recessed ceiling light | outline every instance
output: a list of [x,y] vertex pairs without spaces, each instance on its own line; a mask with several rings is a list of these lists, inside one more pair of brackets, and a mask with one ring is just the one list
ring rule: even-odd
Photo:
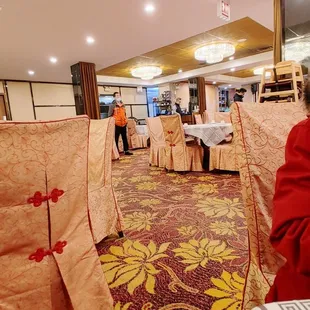
[[218,82],[214,81],[213,84],[216,84]]
[[230,85],[227,86],[232,87],[231,83]]
[[182,73],[183,71],[184,70],[180,69],[179,68],[178,73]]
[[28,72],[29,75],[34,75],[36,73],[34,71],[30,70]]
[[153,4],[147,4],[144,9],[146,13],[153,13],[155,10],[155,8]]
[[231,68],[230,71],[233,72],[237,69],[234,68]]
[[223,88],[226,90],[227,90],[227,87]]
[[87,44],[93,44],[95,41],[96,40],[92,37],[90,36],[89,35],[86,39]]
[[247,39],[243,38],[241,39],[239,39],[238,42],[241,43],[247,41]]
[[228,59],[230,60],[234,60],[234,56],[232,56]]
[[51,63],[57,63],[58,59],[55,57],[50,57],[50,59],[49,59]]

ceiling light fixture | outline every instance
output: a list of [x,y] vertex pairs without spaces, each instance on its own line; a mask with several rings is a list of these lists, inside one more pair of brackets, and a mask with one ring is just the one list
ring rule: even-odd
[[248,40],[244,38],[238,40],[239,43],[242,43]]
[[232,87],[231,83],[229,86],[228,84],[228,87]]
[[34,75],[36,73],[34,71],[30,70],[28,72],[29,75]]
[[160,67],[154,66],[142,66],[132,69],[131,72],[132,76],[135,77],[141,78],[143,80],[150,80],[157,76],[158,76],[162,74],[162,70]]
[[217,63],[223,61],[223,59],[232,55],[235,53],[235,48],[233,44],[228,42],[214,42],[216,43],[211,43],[206,45],[199,48],[195,51],[195,59],[199,60],[200,61],[204,61],[209,64],[212,64]]
[[87,44],[91,45],[92,44],[96,41],[95,40],[93,37],[89,36],[86,38],[86,40]]
[[155,10],[155,8],[153,4],[147,4],[144,9],[146,13],[153,13]]
[[183,71],[184,70],[180,69],[179,68],[178,73],[182,73]]
[[50,59],[49,59],[51,63],[57,63],[58,59],[55,57],[50,57]]
[[218,83],[216,82],[215,80],[213,83],[214,85]]
[[296,42],[288,44],[285,45],[285,50],[284,48],[285,54],[285,60],[293,60],[297,62],[301,62],[308,57],[309,57],[310,53],[310,41],[299,41],[301,42]]
[[234,60],[234,56],[233,56],[228,59],[230,60]]
[[230,70],[231,72],[235,72],[236,70],[236,68],[231,68]]

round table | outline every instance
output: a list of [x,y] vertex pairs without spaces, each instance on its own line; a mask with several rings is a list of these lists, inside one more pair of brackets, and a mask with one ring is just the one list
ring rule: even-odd
[[218,144],[224,140],[225,140],[225,137],[233,132],[233,127],[231,123],[210,123],[208,124],[185,125],[184,126],[184,131],[186,135],[189,135],[201,139],[205,145],[210,147]]

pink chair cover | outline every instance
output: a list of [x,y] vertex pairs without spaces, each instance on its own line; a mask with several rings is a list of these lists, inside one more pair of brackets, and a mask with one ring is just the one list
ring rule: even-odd
[[113,301],[102,270],[89,226],[87,204],[87,175],[89,118],[81,117],[59,121],[18,123],[8,122],[0,123],[0,216],[1,220],[0,239],[0,284],[0,309],[48,310],[53,309],[61,310],[70,309],[112,309]]
[[113,146],[115,143],[115,122],[114,117],[102,120],[91,120],[90,125],[89,153],[88,186],[89,192],[88,196],[89,202],[89,211],[92,231],[95,243],[98,243],[106,237],[112,234],[120,232],[123,230],[122,215],[116,199],[112,185],[112,158],[111,158]]
[[219,170],[234,171],[239,171],[238,164],[237,152],[236,147],[236,139],[233,138],[232,142],[230,143],[221,144],[214,146],[210,147],[210,153],[209,170],[211,171],[215,169]]
[[149,163],[152,165],[160,167],[165,167],[165,151],[166,145],[165,138],[161,121],[159,117],[156,117],[152,118],[147,118],[146,120],[150,137],[150,156]]
[[129,148],[132,149],[143,148],[147,148],[147,141],[148,137],[144,135],[141,135],[137,134],[136,126],[136,122],[132,119],[129,119],[128,122],[128,138]]
[[207,111],[204,111],[203,115],[203,119],[204,123],[210,123],[214,120],[215,122],[215,112],[211,112],[206,110]]
[[195,119],[195,123],[198,124],[203,124],[202,118],[200,114],[196,114],[194,115]]
[[112,152],[112,160],[118,160],[120,157],[120,155],[116,145],[116,144],[115,140],[113,143]]
[[231,123],[231,113],[229,112],[215,112],[215,121],[219,123],[223,121],[226,123]]
[[167,116],[160,116],[164,132],[166,145],[166,167],[168,170],[181,171],[203,171],[202,163],[203,161],[203,148],[200,146],[195,144],[191,145],[186,145],[184,130],[182,124],[181,117],[178,113],[177,115]]
[[240,173],[246,217],[249,234],[249,256],[250,262],[247,270],[245,291],[242,309],[251,309],[256,306],[264,303],[265,297],[274,280],[274,276],[284,261],[274,250],[269,241],[272,221],[272,202],[276,173],[277,169],[284,163],[285,146],[288,134],[293,126],[305,118],[305,113],[302,109],[300,104],[292,103],[265,103],[261,104],[245,103],[235,103],[232,108],[232,113]]

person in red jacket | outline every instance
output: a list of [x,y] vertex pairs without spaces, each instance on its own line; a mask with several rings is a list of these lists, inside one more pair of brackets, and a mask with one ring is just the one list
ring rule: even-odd
[[274,199],[273,222],[270,240],[274,248],[286,258],[287,262],[277,273],[274,284],[271,288],[266,298],[266,302],[286,301],[306,299],[310,299],[310,82],[308,81],[305,86],[304,93],[304,99],[308,112],[308,119],[301,122],[293,128],[288,138],[286,148],[286,162],[277,172],[276,188]]

